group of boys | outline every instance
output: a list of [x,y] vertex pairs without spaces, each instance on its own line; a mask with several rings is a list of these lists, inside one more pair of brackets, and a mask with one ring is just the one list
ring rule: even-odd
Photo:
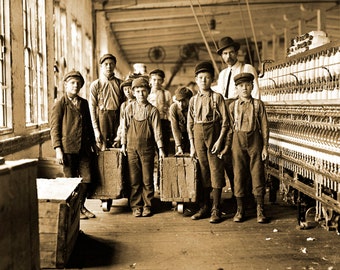
[[[162,87],[165,75],[161,69],[151,71],[148,79],[144,76],[139,76],[123,81],[115,77],[116,58],[111,54],[105,54],[100,59],[101,77],[91,83],[89,103],[78,94],[85,81],[78,71],[67,73],[64,80],[66,92],[62,99],[58,100],[53,108],[51,122],[51,136],[57,159],[64,168],[65,177],[77,177],[81,175],[83,179],[83,191],[81,197],[81,218],[92,218],[96,216],[84,206],[85,201],[91,181],[91,155],[99,149],[104,150],[111,147],[120,147],[122,152],[127,158],[130,188],[129,203],[135,217],[147,217],[152,215],[152,200],[154,196],[154,173],[155,147],[158,147],[158,157],[162,159],[169,154],[170,137],[171,131],[175,142],[175,152],[177,156],[189,152],[191,157],[198,160],[202,190],[199,202],[200,208],[191,218],[195,220],[210,217],[211,224],[221,222],[221,192],[226,183],[224,175],[225,161],[233,162],[227,171],[237,203],[237,212],[233,219],[237,223],[245,220],[245,197],[247,193],[247,183],[249,176],[252,181],[252,190],[257,202],[257,222],[262,223],[269,222],[263,210],[265,190],[264,162],[267,158],[269,133],[265,108],[263,103],[259,98],[256,70],[250,65],[245,65],[238,62],[237,55],[240,45],[229,37],[220,39],[218,52],[228,67],[220,72],[217,87],[212,89],[215,72],[211,62],[202,62],[195,66],[195,81],[199,91],[195,96],[188,87],[181,87],[176,90],[174,103],[170,92]],[[212,206],[209,200],[212,195]]]

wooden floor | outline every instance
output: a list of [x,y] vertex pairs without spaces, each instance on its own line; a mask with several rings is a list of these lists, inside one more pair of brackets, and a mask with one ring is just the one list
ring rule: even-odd
[[134,218],[129,209],[122,207],[112,207],[110,212],[103,212],[100,206],[101,200],[88,200],[86,204],[98,217],[94,219],[82,220],[80,226],[82,231],[68,265],[67,269],[148,269],[191,270],[264,269],[324,269],[331,270],[340,269],[340,258],[339,254],[340,238],[335,231],[328,231],[321,227],[304,230],[299,229],[296,220],[296,209],[283,203],[273,204],[266,203],[267,215],[271,217],[271,222],[267,224],[257,224],[255,209],[248,209],[247,213],[248,219],[242,223],[236,223],[231,220],[236,209],[231,199],[227,198],[223,201],[224,221],[218,224],[210,224],[208,219],[194,221],[173,209],[171,203],[155,200],[155,213],[152,217],[144,218]]

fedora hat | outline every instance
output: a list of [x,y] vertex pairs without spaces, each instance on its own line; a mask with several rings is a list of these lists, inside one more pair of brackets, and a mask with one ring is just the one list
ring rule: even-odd
[[231,46],[235,48],[235,51],[238,51],[240,47],[240,45],[239,43],[234,41],[231,37],[223,37],[218,43],[219,50],[218,48],[217,52],[220,56],[221,55],[223,50]]

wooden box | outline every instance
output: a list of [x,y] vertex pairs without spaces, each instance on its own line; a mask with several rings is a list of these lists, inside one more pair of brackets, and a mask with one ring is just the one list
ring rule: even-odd
[[39,248],[38,211],[38,207],[36,183],[37,160],[27,159],[15,161],[6,161],[4,165],[0,165],[0,269],[13,269],[18,270],[23,269],[40,269]]
[[65,178],[47,179],[37,178],[37,185],[39,205],[39,224],[40,246],[40,254],[41,268],[62,268],[66,265],[75,245],[78,236],[80,223],[80,199],[78,195],[79,185],[81,178]]
[[110,148],[109,150],[101,151],[99,152],[98,161],[97,176],[94,181],[96,187],[94,192],[91,197],[95,199],[116,199],[120,197],[122,193],[123,189],[123,158],[119,148]]
[[45,158],[40,158],[38,159],[37,172],[37,177],[40,178],[45,178],[49,179],[60,178],[64,177],[63,166],[57,162],[56,158],[50,157],[43,157]]
[[196,202],[197,186],[197,162],[193,161],[192,158],[184,156],[185,157],[165,157],[162,162],[160,168],[160,197],[161,201],[184,202]]

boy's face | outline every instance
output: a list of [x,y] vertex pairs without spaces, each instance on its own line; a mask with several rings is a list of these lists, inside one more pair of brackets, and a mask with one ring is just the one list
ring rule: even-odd
[[132,91],[131,86],[124,86],[123,89],[124,93],[126,97],[126,98],[130,99],[133,98],[133,94]]
[[237,60],[237,52],[236,52],[234,47],[228,47],[223,50],[221,56],[223,60],[226,64],[230,66],[234,65]]
[[110,77],[114,72],[115,66],[116,68],[116,63],[112,60],[114,59],[107,58],[109,59],[105,59],[102,63],[101,66],[101,70],[103,74],[107,77]]
[[185,110],[187,109],[189,104],[189,99],[187,98],[185,98],[176,102],[178,102],[178,105],[181,110]]
[[73,98],[78,95],[79,92],[81,88],[81,80],[77,77],[70,77],[64,84],[66,92],[68,97]]
[[195,80],[196,83],[199,88],[199,90],[204,91],[209,90],[211,86],[213,80],[212,75],[208,72],[201,72],[196,75]]
[[253,88],[253,83],[251,82],[243,82],[236,86],[238,93],[239,97],[243,98],[248,99],[251,97],[251,92]]
[[149,81],[152,88],[157,89],[161,89],[161,87],[164,81],[162,77],[157,74],[151,74],[150,79]]
[[133,89],[133,93],[135,97],[137,102],[140,103],[145,103],[147,102],[147,98],[149,93],[148,89],[144,87],[136,87]]

